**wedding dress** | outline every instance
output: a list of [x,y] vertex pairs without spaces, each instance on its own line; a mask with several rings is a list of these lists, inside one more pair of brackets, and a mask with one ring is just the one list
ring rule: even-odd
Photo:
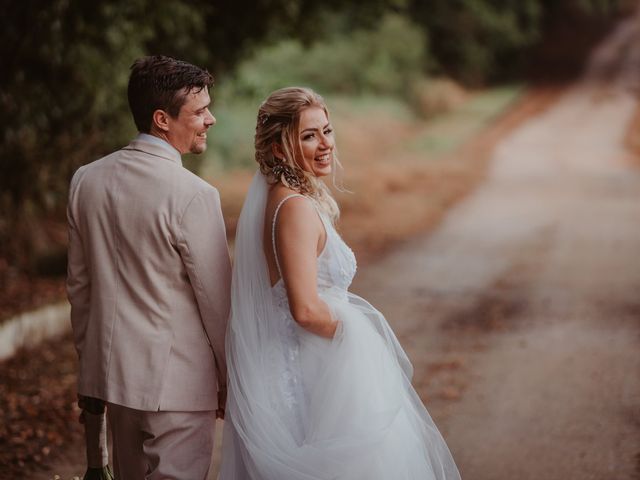
[[[339,326],[333,339],[326,339],[300,328],[291,315],[282,278],[271,288],[262,242],[267,185],[262,173],[256,172],[238,224],[232,294],[232,313],[227,339],[227,352],[229,371],[229,394],[226,414],[220,480],[301,480],[310,479],[363,480],[403,480],[460,479],[458,471],[445,443],[410,383],[413,368],[383,316],[367,302],[347,290],[356,272],[356,261],[352,251],[343,241],[327,217],[318,210],[327,235],[324,249],[317,259],[317,282],[319,295],[328,305]],[[273,233],[281,203],[273,214]]]

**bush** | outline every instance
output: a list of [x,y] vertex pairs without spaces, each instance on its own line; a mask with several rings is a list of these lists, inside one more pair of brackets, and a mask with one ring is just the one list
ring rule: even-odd
[[426,40],[424,34],[406,18],[395,14],[387,14],[374,30],[359,29],[351,33],[335,33],[327,39],[307,47],[297,40],[286,40],[258,51],[250,58],[241,63],[233,80],[232,95],[261,100],[272,91],[282,87],[298,84],[312,87],[322,93],[333,93],[356,94],[368,93],[402,95],[414,80],[421,76],[426,60]]
[[217,120],[216,125],[211,130],[209,147],[205,155],[196,157],[203,162],[196,172],[205,178],[213,178],[218,171],[233,168],[250,166],[255,165],[253,140],[255,131],[256,119],[259,103],[244,99],[227,96],[224,91],[219,92],[214,89],[214,98],[220,98],[220,101],[215,101],[213,113]]
[[219,121],[212,131],[210,148],[201,163],[195,158],[192,167],[205,177],[215,176],[217,170],[254,165],[253,139],[257,112],[260,103],[270,92],[286,86],[297,85],[309,86],[323,95],[365,95],[372,94],[414,100],[409,93],[412,85],[417,84],[422,77],[426,40],[420,30],[405,18],[395,14],[388,14],[375,29],[359,29],[350,34],[335,30],[328,39],[306,47],[301,41],[290,39],[259,49],[249,58],[241,63],[233,77],[222,78],[214,90],[214,114]]
[[461,104],[465,99],[467,95],[465,90],[453,80],[445,78],[437,78],[433,79],[421,79],[414,82],[411,86],[409,93],[411,99],[410,104],[418,115],[424,118],[429,118],[433,116],[451,111]]

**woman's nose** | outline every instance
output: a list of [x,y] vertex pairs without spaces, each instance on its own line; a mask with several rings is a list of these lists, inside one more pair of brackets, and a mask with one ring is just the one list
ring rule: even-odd
[[329,135],[321,134],[320,139],[320,147],[326,149],[332,148],[333,146],[333,138]]

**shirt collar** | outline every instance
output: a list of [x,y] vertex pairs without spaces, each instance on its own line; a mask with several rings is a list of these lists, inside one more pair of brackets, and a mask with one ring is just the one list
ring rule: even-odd
[[129,145],[123,148],[125,150],[135,150],[139,151],[162,158],[164,158],[179,164],[182,165],[181,155],[178,150],[162,139],[148,134],[140,133],[137,137],[132,140]]
[[150,134],[144,133],[139,133],[137,137],[138,140],[146,141],[152,143],[167,149],[173,153],[177,153],[180,157],[181,156],[180,152],[174,147],[162,138]]

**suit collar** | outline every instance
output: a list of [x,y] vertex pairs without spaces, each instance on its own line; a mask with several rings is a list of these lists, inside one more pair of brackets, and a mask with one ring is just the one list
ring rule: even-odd
[[158,138],[157,140],[148,138],[148,135],[139,135],[128,144],[123,150],[132,150],[139,151],[175,162],[180,165],[182,165],[181,154],[169,144]]

